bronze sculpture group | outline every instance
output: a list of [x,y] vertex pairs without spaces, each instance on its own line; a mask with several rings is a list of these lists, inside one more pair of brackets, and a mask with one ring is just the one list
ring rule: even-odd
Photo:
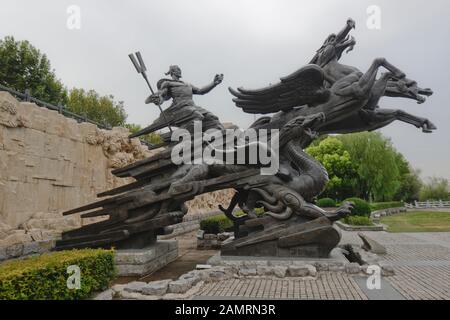
[[[341,32],[329,36],[308,65],[284,78],[278,83],[258,90],[230,89],[235,105],[247,113],[268,115],[260,118],[250,126],[257,131],[263,129],[278,129],[279,146],[278,150],[279,168],[275,175],[262,175],[258,164],[245,165],[221,163],[211,164],[174,164],[171,160],[171,151],[175,143],[168,132],[162,135],[164,150],[151,157],[113,171],[117,177],[134,177],[136,182],[99,194],[103,200],[69,211],[64,214],[84,212],[82,217],[94,217],[108,215],[109,219],[66,232],[57,244],[58,249],[94,247],[142,248],[155,242],[158,235],[171,233],[171,224],[180,223],[187,212],[185,202],[200,194],[228,188],[236,191],[227,208],[219,207],[234,223],[235,239],[222,247],[222,255],[296,257],[327,257],[340,240],[340,232],[332,223],[352,213],[353,204],[345,203],[334,212],[327,212],[313,204],[313,199],[323,191],[328,181],[328,176],[324,166],[303,151],[315,138],[322,134],[359,132],[381,128],[397,120],[412,124],[426,132],[437,129],[429,120],[412,115],[400,110],[382,109],[378,103],[383,96],[409,98],[422,104],[433,91],[420,88],[415,81],[406,78],[404,73],[384,58],[376,58],[366,72],[339,62],[343,52],[352,50],[356,41],[349,34],[356,24],[350,18]],[[201,89],[182,81],[180,68],[172,65],[168,73],[172,78],[158,81],[158,91],[150,96],[145,102],[159,104],[172,98],[172,105],[148,127],[137,133],[133,137],[156,131],[168,126],[185,129],[191,133],[195,121],[202,121],[203,130],[214,129],[225,134],[225,130],[217,117],[194,103],[191,97],[195,94],[205,94],[222,82],[223,75],[216,75],[212,83]],[[244,214],[234,215],[237,206]],[[381,66],[388,71],[378,76]]]

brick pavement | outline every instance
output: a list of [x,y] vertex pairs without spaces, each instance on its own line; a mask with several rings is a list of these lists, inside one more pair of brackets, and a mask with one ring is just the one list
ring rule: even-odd
[[[383,257],[386,262],[394,267],[396,275],[388,278],[386,283],[407,299],[417,300],[428,299],[450,299],[450,233],[398,233],[376,232],[363,232],[375,240],[386,246],[388,253]],[[275,278],[265,279],[234,279],[205,285],[198,294],[198,298],[209,296],[229,298],[233,297],[271,299],[367,299],[366,290],[362,290],[352,276],[343,273],[333,272],[320,272],[317,279],[279,279]],[[355,232],[349,232],[343,231],[342,243],[351,243],[360,245],[361,241]]]
[[223,297],[224,299],[234,297],[268,299],[303,299],[326,300],[367,300],[367,296],[362,291],[352,277],[344,273],[332,272],[323,272],[318,275],[317,279],[285,278],[286,279],[272,278],[258,278],[234,279],[207,284],[197,294],[197,298],[208,297]]

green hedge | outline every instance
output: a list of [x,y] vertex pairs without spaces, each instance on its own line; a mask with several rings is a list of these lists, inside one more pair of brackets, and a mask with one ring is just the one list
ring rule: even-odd
[[[106,289],[115,276],[114,259],[114,253],[112,250],[92,249],[84,249],[82,250],[73,250],[49,253],[34,257],[10,261],[0,264],[0,300],[67,300],[82,299],[90,297],[93,292]],[[79,266],[81,273],[81,289],[67,289],[67,279],[71,274],[67,273],[67,268],[72,265]]]
[[222,214],[220,215],[215,216],[202,220],[200,223],[200,229],[205,231],[205,233],[210,234],[216,234],[220,233],[225,232],[227,228],[229,228],[233,226],[233,222],[224,215],[226,214]]
[[317,206],[325,208],[330,207],[328,208],[335,207],[336,207],[336,201],[334,199],[328,198],[323,198],[316,201],[317,205]]
[[373,224],[373,223],[368,216],[348,216],[343,219],[343,222],[349,225],[358,226],[372,226]]
[[393,208],[399,208],[404,206],[404,203],[402,202],[382,202],[378,203],[371,203],[370,206],[373,212],[374,211],[386,209]]
[[354,210],[352,210],[352,215],[355,216],[370,216],[371,210],[371,208],[368,202],[362,199],[358,198],[349,198],[344,201],[353,202],[355,206]]
[[[234,225],[232,221],[225,216],[225,214],[218,214],[220,215],[213,216],[205,219],[200,222],[200,229],[204,231],[208,234],[216,234],[221,233],[226,231]],[[261,216],[265,212],[263,208],[255,208],[255,212],[257,216]],[[238,210],[234,212],[234,216],[241,216],[246,214],[242,210]]]

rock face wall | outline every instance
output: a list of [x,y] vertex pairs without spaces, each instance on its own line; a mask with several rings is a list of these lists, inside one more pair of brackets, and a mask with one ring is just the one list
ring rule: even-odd
[[[123,128],[115,128],[111,130],[102,130],[89,123],[79,123],[54,111],[39,107],[32,103],[20,102],[8,93],[0,91],[0,247],[19,243],[46,240],[58,237],[60,232],[78,227],[83,223],[90,223],[89,219],[82,220],[77,216],[62,217],[61,212],[96,200],[96,194],[132,181],[114,177],[110,171],[151,155],[151,151],[141,145],[138,139],[128,140],[129,131]],[[189,213],[202,213],[217,209],[217,205],[221,203],[227,206],[232,194],[230,190],[222,191],[200,196],[188,203]]]
[[120,167],[150,155],[149,150],[140,144],[138,139],[128,140],[128,129],[118,128],[111,130],[102,130],[91,124],[79,123],[54,111],[39,107],[31,103],[19,102],[7,92],[0,92],[0,242],[15,242],[48,238],[49,233],[78,227],[81,223],[79,217],[62,217],[61,212],[90,202],[96,199],[96,193],[127,183],[126,179],[116,178],[110,173],[111,169]]

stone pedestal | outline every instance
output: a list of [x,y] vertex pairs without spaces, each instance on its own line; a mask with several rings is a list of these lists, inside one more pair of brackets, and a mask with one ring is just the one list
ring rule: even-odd
[[344,268],[346,264],[350,263],[343,253],[342,249],[336,248],[332,250],[327,258],[319,258],[311,257],[307,258],[303,257],[295,257],[293,256],[289,257],[267,256],[237,256],[223,255],[219,253],[211,257],[207,262],[208,264],[216,266],[232,266],[241,265],[245,266],[248,265],[262,265],[281,266],[285,266],[301,264],[310,264],[318,267],[318,269],[325,270],[321,267],[327,266],[326,271],[328,271],[328,266]]
[[175,240],[160,240],[152,245],[142,249],[134,249],[118,250],[116,251],[115,262],[118,272],[118,276],[140,276],[149,274],[163,267],[174,260],[178,257],[178,242]]

